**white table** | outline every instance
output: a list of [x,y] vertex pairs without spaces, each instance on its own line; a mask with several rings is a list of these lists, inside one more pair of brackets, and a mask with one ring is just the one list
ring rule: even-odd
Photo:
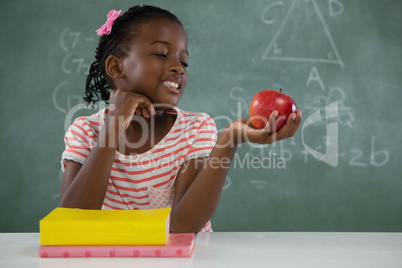
[[208,234],[203,233],[196,236],[194,253],[191,258],[42,258],[38,257],[39,233],[0,233],[0,268],[14,267],[23,268],[47,267],[56,268],[71,267],[78,268],[83,267],[88,268],[139,267],[143,268],[150,267],[200,267],[204,268],[221,267],[240,267],[244,268],[265,267],[278,267],[282,268],[291,267],[301,268],[306,267],[312,268],[316,267],[325,268],[334,267],[338,268],[361,267],[367,268],[372,267],[390,268],[395,267],[402,268],[402,233],[322,233],[244,232],[217,232]]

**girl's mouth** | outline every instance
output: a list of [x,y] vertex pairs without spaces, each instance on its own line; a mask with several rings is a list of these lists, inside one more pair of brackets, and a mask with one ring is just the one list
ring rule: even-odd
[[180,89],[180,85],[178,83],[170,81],[163,81],[163,85],[167,87],[171,92],[175,94],[179,94],[180,92],[179,87]]

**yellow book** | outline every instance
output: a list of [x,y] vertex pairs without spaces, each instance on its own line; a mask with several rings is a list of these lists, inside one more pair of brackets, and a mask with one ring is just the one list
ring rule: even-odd
[[43,245],[165,245],[169,236],[170,208],[138,210],[96,210],[61,208],[56,208],[40,221],[40,243]]

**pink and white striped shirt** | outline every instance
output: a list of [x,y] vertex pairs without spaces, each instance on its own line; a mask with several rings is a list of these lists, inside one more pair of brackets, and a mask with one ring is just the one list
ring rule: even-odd
[[[205,113],[186,112],[176,108],[165,112],[177,115],[174,125],[166,136],[150,150],[142,154],[126,155],[116,151],[108,186],[102,209],[147,209],[171,207],[173,200],[175,179],[179,170],[185,161],[194,158],[208,156],[216,143],[217,135],[215,121]],[[65,168],[65,159],[72,160],[83,164],[94,146],[96,145],[99,132],[105,120],[105,116],[108,112],[108,107],[92,115],[77,118],[68,130],[65,136],[65,149],[62,155],[62,167],[63,173]],[[200,232],[208,232],[213,231],[209,221]]]

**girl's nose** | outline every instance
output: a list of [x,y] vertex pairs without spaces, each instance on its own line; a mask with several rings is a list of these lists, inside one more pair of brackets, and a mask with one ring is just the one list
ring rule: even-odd
[[177,73],[182,75],[183,73],[184,75],[184,68],[182,64],[178,59],[173,59],[169,67],[169,71]]

